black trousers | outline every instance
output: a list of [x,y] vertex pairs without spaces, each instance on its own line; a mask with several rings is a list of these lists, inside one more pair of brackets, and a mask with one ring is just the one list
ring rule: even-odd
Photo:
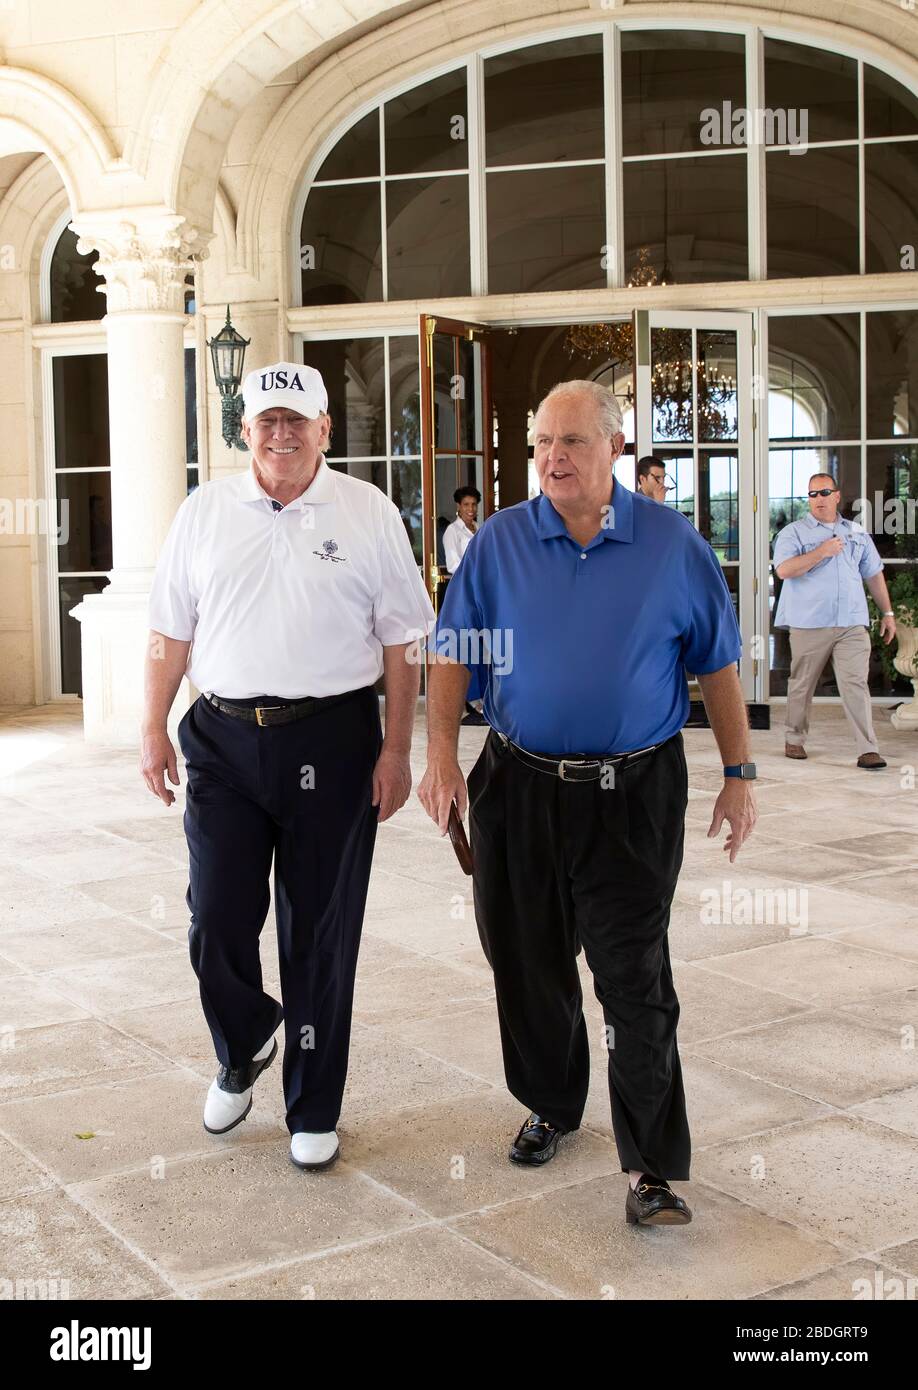
[[676,1032],[679,1008],[673,985],[667,935],[670,907],[682,861],[688,775],[681,733],[616,775],[614,789],[597,782],[572,783],[525,766],[491,732],[468,780],[475,913],[481,942],[494,973],[506,1082],[518,1101],[565,1132],[579,1128],[589,1088],[590,1052],[576,957],[582,945],[605,1019],[612,1121],[621,1167],[682,1181],[689,1178],[690,1142]]
[[[355,972],[379,812],[372,804],[372,774],[382,740],[377,694],[371,686],[302,720],[265,728],[218,711],[201,696],[184,715],[178,730],[187,776],[184,824],[189,850],[190,957],[200,984],[201,1000],[219,1061],[229,1067],[246,1064],[285,1020],[283,1082],[289,1131],[329,1132],[336,1127],[346,1079]],[[269,877],[273,859],[282,1007],[263,987],[258,940],[270,905]],[[263,696],[259,703],[277,703],[275,697]]]

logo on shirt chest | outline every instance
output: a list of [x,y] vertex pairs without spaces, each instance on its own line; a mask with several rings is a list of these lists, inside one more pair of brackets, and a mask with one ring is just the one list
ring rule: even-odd
[[341,556],[336,553],[338,550],[338,544],[332,539],[322,542],[322,550],[314,550],[312,553],[319,558],[328,561],[335,563],[348,563],[348,557]]

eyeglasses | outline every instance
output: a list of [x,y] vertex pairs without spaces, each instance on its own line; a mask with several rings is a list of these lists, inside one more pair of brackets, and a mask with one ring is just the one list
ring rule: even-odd
[[670,475],[666,474],[661,477],[651,473],[649,476],[655,483],[663,485],[666,491],[670,491],[675,490],[677,485]]
[[832,495],[839,489],[833,488],[821,488],[823,489],[809,490],[807,495],[810,499],[818,496],[823,497],[827,497]]

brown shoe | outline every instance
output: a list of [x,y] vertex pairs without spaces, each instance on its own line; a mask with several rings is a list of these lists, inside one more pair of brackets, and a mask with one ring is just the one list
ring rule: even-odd
[[785,743],[785,756],[792,759],[801,760],[806,759],[808,756],[803,746]]
[[857,761],[857,767],[870,770],[879,770],[885,768],[888,764],[875,752],[869,752],[860,756]]

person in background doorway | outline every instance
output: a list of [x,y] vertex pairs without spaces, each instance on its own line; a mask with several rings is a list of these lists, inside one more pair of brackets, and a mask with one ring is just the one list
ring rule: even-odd
[[[451,576],[455,573],[478,528],[478,509],[481,499],[480,491],[470,486],[461,486],[453,493],[457,509],[457,517],[446,529],[443,536],[443,544],[446,566]],[[465,712],[462,722],[464,726],[482,726],[487,724],[482,712],[482,703],[480,699],[466,699]]]
[[477,531],[478,508],[481,500],[481,494],[472,486],[463,486],[456,489],[453,497],[457,507],[457,517],[445,530],[443,540],[446,567],[450,574],[454,574],[469,544]]
[[840,489],[831,474],[818,473],[811,476],[808,487],[809,514],[783,528],[774,540],[773,561],[775,576],[783,581],[775,615],[775,628],[789,628],[792,660],[787,694],[785,756],[805,760],[810,707],[818,680],[830,655],[845,713],[855,733],[859,768],[876,771],[888,766],[880,756],[872,719],[867,673],[871,646],[864,582],[882,613],[880,632],[887,645],[895,637],[896,626],[877,548],[868,532],[839,515]]
[[639,459],[636,470],[636,491],[660,503],[665,502],[667,492],[673,489],[673,484],[668,484],[665,463],[655,455],[646,455]]

